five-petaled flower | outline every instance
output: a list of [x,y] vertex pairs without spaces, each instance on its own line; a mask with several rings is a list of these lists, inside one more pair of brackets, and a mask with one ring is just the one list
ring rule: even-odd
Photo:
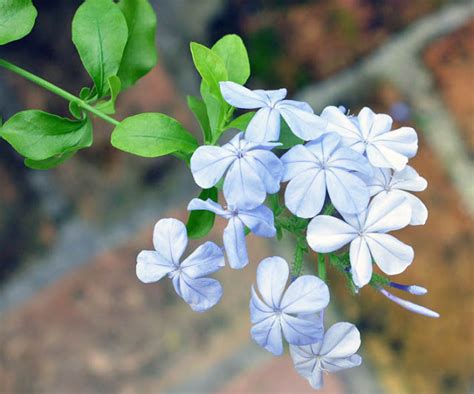
[[275,236],[276,232],[274,225],[274,217],[272,211],[267,207],[263,205],[251,210],[247,210],[230,207],[225,209],[219,204],[209,199],[205,201],[196,198],[191,201],[188,206],[188,210],[208,210],[228,220],[228,224],[225,229],[223,235],[223,241],[229,263],[231,267],[237,269],[242,268],[248,264],[248,257],[245,239],[245,226],[253,233],[258,236],[270,238]]
[[363,287],[370,281],[372,274],[372,259],[379,266],[382,271],[389,275],[395,275],[404,271],[413,261],[414,253],[412,248],[386,233],[390,231],[400,229],[408,225],[411,219],[411,209],[404,197],[399,195],[390,194],[386,196],[378,196],[373,199],[367,209],[357,215],[342,214],[345,221],[334,217],[323,215],[317,216],[309,223],[307,231],[307,240],[310,247],[316,252],[325,253],[334,252],[350,242],[350,258],[352,278],[358,287]]
[[201,188],[209,188],[215,185],[225,175],[223,190],[227,202],[237,208],[246,209],[252,209],[261,205],[264,201],[267,193],[273,194],[279,191],[283,168],[282,164],[278,157],[270,151],[279,143],[253,143],[244,139],[243,133],[239,133],[228,143],[221,147],[205,145],[198,148],[191,158],[191,170],[195,181]]
[[366,155],[371,164],[375,167],[392,168],[398,170],[402,170],[407,163],[409,158],[415,157],[418,147],[418,140],[417,135],[414,129],[410,127],[404,127],[391,131],[393,119],[388,115],[384,114],[375,114],[369,107],[364,107],[359,113],[357,117],[353,116],[347,116],[336,107],[330,106],[324,109],[321,115],[322,118],[328,121],[327,132],[335,132],[341,135],[344,144],[358,152]]
[[305,345],[313,343],[320,338],[321,333],[319,328],[312,319],[307,318],[303,315],[309,315],[319,312],[329,304],[329,291],[327,285],[318,277],[311,275],[303,275],[294,280],[285,291],[285,287],[288,280],[289,270],[287,262],[279,257],[271,257],[263,260],[257,268],[257,285],[261,298],[257,294],[253,286],[251,295],[250,308],[251,321],[253,325],[251,329],[251,336],[258,344],[275,355],[281,355],[283,351],[282,332],[288,343],[295,345]]
[[280,134],[280,125],[281,121],[280,116],[284,119],[293,133],[298,137],[306,141],[314,139],[324,133],[327,122],[315,115],[312,109],[307,103],[285,99],[287,93],[287,89],[269,90],[250,90],[242,85],[229,81],[224,82],[220,82],[221,93],[225,100],[234,107],[242,109],[259,109],[249,124],[245,134],[247,140],[257,142],[278,141]]
[[207,242],[200,246],[181,263],[180,260],[187,246],[188,240],[186,228],[183,223],[175,219],[162,219],[155,224],[153,236],[154,251],[141,251],[137,257],[136,273],[139,279],[145,283],[157,282],[166,275],[171,279],[177,294],[185,300],[195,311],[202,312],[207,310],[219,302],[223,292],[221,284],[217,280],[204,277],[221,269],[225,265],[222,249],[212,242]]
[[413,167],[407,165],[402,171],[393,171],[389,169],[375,169],[374,176],[369,184],[369,190],[371,195],[381,195],[386,196],[389,194],[396,194],[404,196],[412,209],[411,225],[424,225],[428,217],[428,211],[425,205],[419,198],[407,191],[413,191],[417,192],[425,190],[427,186],[427,181],[417,173]]
[[283,155],[281,159],[284,165],[283,181],[290,180],[285,192],[285,204],[292,213],[302,218],[311,218],[317,215],[323,207],[327,192],[335,208],[340,212],[355,214],[360,212],[367,207],[369,200],[369,193],[365,180],[369,180],[372,175],[372,168],[364,156],[348,148],[341,146],[339,136],[334,133],[330,133],[304,145],[296,145]]
[[290,353],[294,362],[295,368],[300,375],[306,378],[314,389],[321,389],[323,386],[323,372],[328,372],[332,373],[361,365],[362,359],[356,352],[359,348],[361,343],[360,334],[358,330],[354,325],[344,322],[334,324],[329,328],[322,339],[312,344],[304,346],[298,346],[290,345]]

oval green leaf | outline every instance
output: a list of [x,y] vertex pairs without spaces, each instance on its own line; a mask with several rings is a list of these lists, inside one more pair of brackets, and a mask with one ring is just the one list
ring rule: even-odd
[[37,10],[33,5],[31,0],[0,0],[0,46],[10,42],[18,40],[30,33],[34,26],[37,15]]
[[228,80],[228,76],[224,61],[219,55],[208,48],[198,43],[192,42],[190,45],[192,56],[195,66],[202,78],[209,87],[211,92],[217,97],[221,97],[219,82]]
[[198,144],[196,138],[191,134],[176,120],[166,115],[158,113],[143,113],[125,119],[116,127],[112,134],[111,141],[112,145],[120,150],[144,157],[157,157],[172,153],[179,152],[186,154],[191,154],[197,148]]
[[[190,212],[187,224],[186,225],[187,229],[188,237],[193,239],[205,237],[212,229],[214,224],[215,218],[215,213],[205,210],[194,210]],[[209,189],[203,189],[199,195],[198,198],[205,201],[205,200],[210,199],[216,202],[218,201],[218,192],[217,188],[213,187]]]
[[219,55],[223,59],[228,76],[228,80],[244,85],[250,76],[250,64],[248,54],[245,46],[241,38],[238,35],[230,34],[226,35],[216,42],[212,48],[212,51]]
[[193,96],[187,96],[187,104],[189,108],[193,113],[200,126],[203,133],[204,141],[206,143],[210,143],[212,140],[212,134],[208,115],[206,105],[203,100]]
[[156,16],[152,7],[147,0],[120,0],[118,5],[125,17],[128,27],[128,40],[123,55],[118,74],[122,82],[122,88],[126,89],[149,72],[157,64],[156,33],[157,23]]
[[61,164],[73,156],[76,152],[76,150],[72,150],[72,151],[57,155],[54,156],[48,159],[38,161],[26,158],[24,161],[24,165],[32,169],[39,170],[47,170],[55,167]]
[[117,5],[112,0],[86,0],[78,9],[74,17],[72,25],[72,39],[78,51],[84,66],[93,80],[96,87],[99,99],[107,93],[108,85],[108,79],[117,74],[128,38],[128,30],[127,23],[123,14]]
[[32,160],[39,161],[49,159],[53,156],[91,146],[93,138],[92,133],[92,125],[89,119],[79,120],[72,120],[37,110],[20,111],[6,122],[0,129],[0,135],[19,153],[23,156]]

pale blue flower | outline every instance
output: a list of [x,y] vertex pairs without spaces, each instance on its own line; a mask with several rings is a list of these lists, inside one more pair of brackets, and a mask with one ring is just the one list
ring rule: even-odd
[[375,167],[392,168],[398,170],[402,170],[408,162],[408,159],[414,157],[418,148],[418,140],[417,135],[414,129],[410,127],[404,127],[391,131],[392,127],[392,119],[389,115],[383,114],[375,114],[369,107],[364,107],[359,113],[357,117],[353,116],[347,116],[336,107],[330,106],[323,110],[321,117],[328,122],[327,132],[335,132],[341,135],[344,144],[359,153],[366,155],[370,163]]
[[407,191],[413,191],[417,192],[425,190],[427,186],[427,181],[417,173],[415,169],[408,165],[403,170],[399,171],[394,171],[390,169],[375,169],[373,178],[369,183],[369,190],[371,195],[379,195],[386,196],[390,194],[400,195],[406,198],[407,203],[411,206],[412,212],[411,225],[421,225],[425,224],[428,217],[428,211],[425,205],[419,198]]
[[282,333],[288,343],[295,345],[306,345],[314,342],[320,338],[321,333],[318,325],[313,320],[300,315],[307,315],[319,312],[329,304],[329,291],[327,286],[321,279],[311,275],[304,275],[295,279],[285,291],[289,275],[288,263],[280,257],[271,257],[263,260],[257,268],[257,287],[261,297],[259,297],[253,286],[250,304],[250,313],[252,325],[251,336],[258,344],[275,355],[281,355],[283,351]]
[[[402,299],[394,295],[383,288],[378,288],[379,292],[392,301],[411,312],[419,314],[427,317],[436,318],[440,318],[440,314],[430,309],[414,303],[410,301]],[[422,292],[421,295],[426,294]],[[415,295],[416,293],[411,292]]]
[[321,340],[309,345],[301,346],[290,345],[290,353],[297,372],[302,376],[307,379],[314,389],[321,389],[323,386],[323,373],[334,373],[346,369],[358,366],[362,363],[362,358],[356,353],[359,348],[361,343],[360,334],[357,328],[352,324],[345,322],[335,324],[328,329]]
[[369,194],[366,182],[372,175],[372,168],[364,156],[340,144],[340,137],[335,133],[329,133],[316,140],[310,142],[305,145],[296,145],[281,157],[284,167],[283,181],[290,180],[285,192],[285,204],[292,213],[302,218],[311,218],[317,215],[323,207],[327,192],[335,208],[340,212],[355,214],[365,209],[369,201]]
[[219,270],[225,265],[222,249],[212,242],[207,242],[200,246],[182,262],[179,262],[187,246],[188,240],[186,228],[183,223],[175,219],[160,219],[155,226],[153,236],[154,251],[141,251],[137,257],[136,273],[138,278],[145,283],[157,282],[166,275],[171,279],[177,294],[185,300],[195,311],[202,312],[209,309],[219,302],[223,292],[221,284],[217,280],[205,277]]
[[284,119],[293,133],[298,137],[304,140],[311,140],[317,138],[324,132],[327,122],[323,120],[318,116],[314,114],[312,109],[307,103],[291,100],[285,100],[287,93],[287,89],[271,90],[250,90],[242,85],[229,81],[224,82],[220,82],[221,93],[225,100],[234,107],[242,109],[259,109],[249,124],[245,134],[248,140],[257,142],[274,141],[278,141],[280,134],[280,125],[281,121],[280,116]]
[[350,243],[350,257],[352,278],[358,287],[362,287],[370,281],[372,274],[372,260],[376,263],[382,271],[389,275],[395,275],[404,271],[413,261],[414,253],[412,248],[386,233],[390,231],[401,229],[409,224],[411,219],[411,208],[403,196],[398,195],[376,196],[371,202],[366,210],[357,215],[342,214],[345,221],[331,216],[321,215],[312,219],[308,226],[307,233],[308,244],[315,252],[326,253],[333,252]]
[[245,238],[245,227],[249,228],[251,232],[258,236],[270,238],[275,236],[276,232],[274,225],[274,217],[272,211],[267,207],[263,205],[251,210],[238,209],[230,206],[225,209],[219,204],[209,199],[205,201],[196,198],[191,201],[188,206],[188,210],[208,210],[228,220],[228,223],[223,234],[223,239],[224,245],[230,266],[236,269],[242,268],[248,264],[248,257]]
[[238,208],[245,209],[252,209],[258,207],[264,202],[267,193],[273,194],[278,192],[283,171],[282,163],[276,155],[270,151],[280,143],[253,143],[244,139],[243,133],[239,133],[228,143],[221,147],[205,145],[198,148],[191,158],[191,170],[195,181],[201,188],[209,188],[215,185],[225,175],[223,191],[227,202]]

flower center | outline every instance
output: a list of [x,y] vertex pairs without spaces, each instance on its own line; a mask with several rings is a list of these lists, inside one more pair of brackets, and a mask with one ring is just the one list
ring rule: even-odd
[[245,156],[245,152],[241,149],[238,149],[237,152],[237,158],[241,159],[242,158]]
[[174,271],[170,272],[169,277],[171,279],[172,279],[177,276],[181,275],[182,271],[182,269],[179,265],[179,267],[177,267]]

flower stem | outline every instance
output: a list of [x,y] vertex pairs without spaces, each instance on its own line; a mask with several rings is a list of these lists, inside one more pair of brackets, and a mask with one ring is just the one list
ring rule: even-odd
[[0,66],[16,74],[61,97],[70,102],[74,102],[80,107],[87,111],[92,113],[103,120],[115,126],[117,126],[120,122],[88,104],[84,101],[70,93],[47,81],[5,60],[0,58]]
[[326,265],[326,256],[323,254],[322,253],[318,253],[317,262],[318,260],[318,274],[321,280],[323,280],[325,283],[327,278]]

